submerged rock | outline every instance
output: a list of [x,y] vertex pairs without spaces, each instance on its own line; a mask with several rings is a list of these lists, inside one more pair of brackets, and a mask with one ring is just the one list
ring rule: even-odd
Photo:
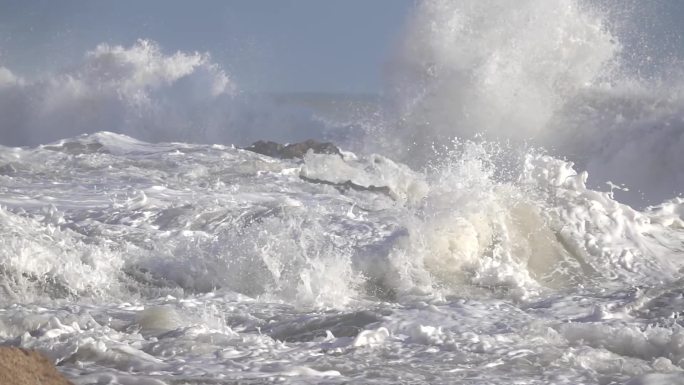
[[66,141],[60,144],[52,145],[47,145],[43,147],[48,150],[62,152],[73,155],[87,154],[100,153],[110,153],[104,147],[104,145],[96,141],[87,142],[73,141]]
[[321,154],[326,154],[341,155],[339,148],[330,142],[321,142],[311,139],[303,142],[284,145],[270,141],[257,141],[250,146],[243,149],[250,151],[276,158],[285,159],[292,159],[297,158],[302,159],[306,153],[310,150],[314,153]]
[[7,385],[72,385],[55,367],[47,358],[40,353],[13,347],[0,347],[0,384]]
[[378,322],[382,319],[380,314],[376,314],[370,311],[359,311],[357,312],[328,316],[323,316],[299,317],[272,324],[262,330],[277,340],[291,342],[304,342],[326,337],[327,333],[331,333],[336,337],[355,337],[360,333],[369,325]]

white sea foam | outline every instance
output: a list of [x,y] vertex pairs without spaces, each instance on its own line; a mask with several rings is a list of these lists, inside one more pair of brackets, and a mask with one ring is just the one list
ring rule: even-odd
[[[321,134],[319,125],[295,129],[296,122],[322,121],[239,93],[235,82],[206,53],[168,53],[145,39],[131,46],[99,45],[73,68],[32,80],[0,67],[0,143],[41,146],[17,148],[0,146],[0,335],[4,343],[43,350],[76,384],[283,383],[645,384],[680,383],[684,364],[681,312],[683,302],[684,200],[671,192],[681,193],[681,94],[677,77],[667,85],[629,77],[619,29],[593,6],[571,0],[506,2],[425,0],[418,5],[396,66],[395,93],[381,116],[364,118],[368,152],[335,155],[307,153],[301,161],[276,159],[221,144],[157,143],[162,140],[230,143],[272,134],[289,141],[302,134]],[[654,205],[643,210],[617,201],[624,182],[645,192]],[[526,139],[552,148],[545,150],[521,144]],[[611,180],[606,192],[591,187]],[[578,161],[574,164],[557,156],[559,152]],[[359,138],[347,138],[340,143],[358,144]]]
[[[611,378],[627,379],[655,370],[676,370],[682,358],[675,341],[679,325],[667,320],[679,310],[658,305],[679,292],[682,249],[681,202],[676,199],[642,213],[615,201],[610,194],[587,189],[585,173],[577,174],[569,163],[532,151],[510,158],[503,175],[496,161],[504,148],[487,143],[463,141],[422,174],[381,156],[307,154],[303,161],[277,160],[231,147],[181,144],[150,144],[112,133],[99,133],[29,149],[2,148],[1,218],[7,231],[0,234],[3,288],[6,306],[0,316],[0,330],[7,341],[47,352],[65,371],[87,383],[104,379],[126,383],[131,372],[147,381],[166,383],[173,376],[184,376],[189,383],[229,378],[259,381],[293,378],[339,382],[362,381],[360,367],[377,362],[378,377],[391,378],[390,371],[404,370],[403,376],[430,382],[456,381],[468,372],[494,383],[511,371],[527,379],[526,364],[556,366],[559,378],[582,382]],[[371,356],[380,351],[402,351],[401,362],[445,374],[437,377],[381,363]],[[660,325],[644,332],[642,326],[655,322]],[[631,362],[629,369],[615,364],[620,360]],[[478,362],[476,369],[465,369],[466,362]]]

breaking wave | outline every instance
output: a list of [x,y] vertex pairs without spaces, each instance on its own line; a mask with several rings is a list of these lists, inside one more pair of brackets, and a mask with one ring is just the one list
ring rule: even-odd
[[[129,47],[100,44],[70,68],[30,79],[0,66],[0,337],[3,343],[42,350],[79,384],[268,383],[499,383],[653,384],[682,382],[682,303],[684,258],[684,174],[684,83],[671,54],[645,61],[659,49],[640,50],[640,31],[622,25],[618,6],[570,0],[426,0],[418,3],[388,74],[389,85],[382,99],[326,99],[318,95],[250,95],[206,53],[166,53],[153,41],[141,40]],[[335,138],[324,153],[300,152],[306,143],[267,156],[236,147],[258,139],[292,142],[310,138]]]
[[407,29],[406,36],[392,68],[389,90],[391,101],[387,114],[386,137],[395,138],[389,147],[402,148],[408,145],[411,150],[403,159],[416,165],[424,164],[433,152],[433,145],[442,146],[453,138],[473,138],[477,136],[544,147],[559,157],[566,157],[593,175],[593,188],[608,180],[630,188],[632,192],[618,192],[618,197],[635,206],[654,204],[679,194],[684,190],[684,179],[681,167],[684,142],[684,82],[676,52],[664,48],[672,45],[662,41],[648,42],[662,47],[659,52],[648,46],[646,26],[635,24],[633,14],[648,5],[613,4],[609,7],[575,0],[548,1],[527,0],[513,4],[505,1],[458,1],[427,0],[420,3]]

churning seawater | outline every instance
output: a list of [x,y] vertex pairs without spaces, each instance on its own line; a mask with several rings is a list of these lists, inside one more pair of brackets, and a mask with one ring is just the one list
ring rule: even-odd
[[[0,338],[4,343],[44,351],[75,384],[261,384],[684,384],[684,273],[684,175],[684,82],[671,65],[647,78],[636,76],[608,9],[573,0],[469,1],[430,0],[418,3],[390,73],[392,85],[378,106],[348,102],[345,118],[306,104],[240,95],[232,79],[204,54],[164,54],[153,42],[141,40],[132,47],[101,45],[85,56],[83,65],[45,79],[25,79],[0,66],[0,110],[7,119],[0,132],[2,143],[26,147],[0,147]],[[276,159],[231,146],[255,139],[299,140],[301,136],[334,137],[342,155],[308,153],[301,159]]]

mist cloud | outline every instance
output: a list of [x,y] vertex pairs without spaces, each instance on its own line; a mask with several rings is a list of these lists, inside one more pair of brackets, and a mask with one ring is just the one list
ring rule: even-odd
[[170,141],[243,144],[259,139],[285,140],[292,136],[310,136],[319,129],[305,115],[276,106],[268,98],[241,94],[235,81],[206,53],[197,52],[165,54],[155,42],[141,39],[131,46],[101,44],[88,52],[72,67],[36,78],[25,79],[6,67],[0,67],[0,144],[8,146],[31,146],[88,133],[107,131],[120,133],[151,142]]

